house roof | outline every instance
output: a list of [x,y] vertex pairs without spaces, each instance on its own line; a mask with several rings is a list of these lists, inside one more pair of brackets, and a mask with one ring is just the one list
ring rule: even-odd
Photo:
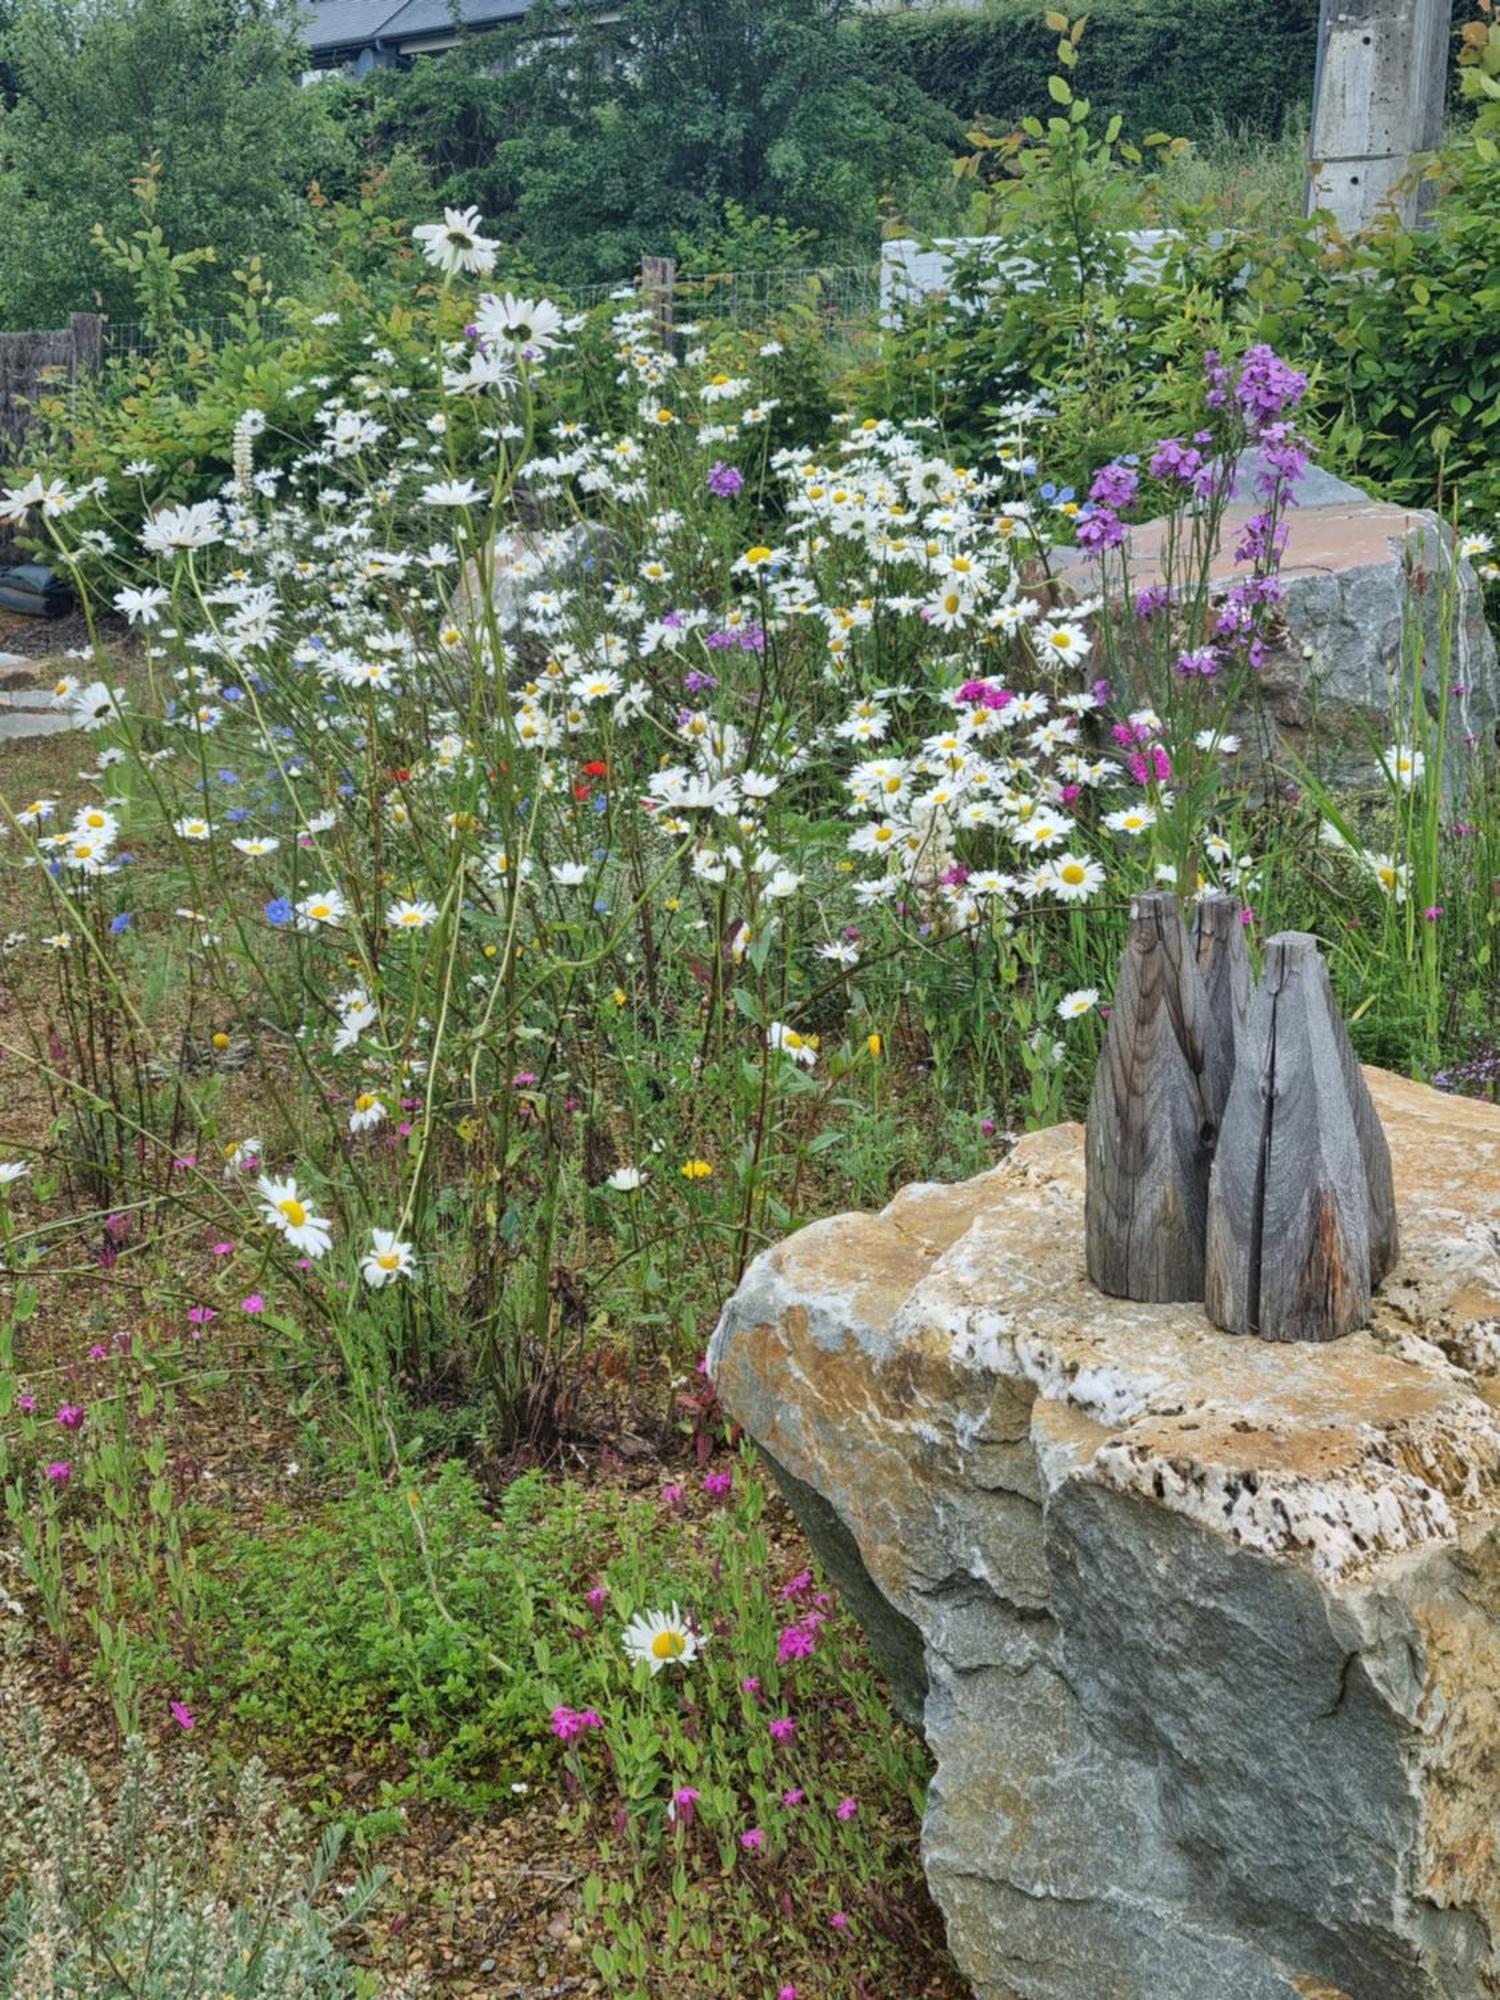
[[530,0],[455,0],[414,0],[305,0],[304,16],[306,37],[313,54],[373,46],[377,41],[390,42],[443,33],[452,29],[456,17],[467,27],[485,27],[523,18],[529,12]]
[[378,38],[386,22],[402,8],[406,0],[308,0],[304,13],[306,39],[314,54],[323,51],[371,44]]
[[524,18],[529,11],[531,0],[457,0],[456,7],[453,0],[405,0],[381,32],[387,38],[403,38],[438,33],[451,29],[456,16],[464,27],[484,27]]

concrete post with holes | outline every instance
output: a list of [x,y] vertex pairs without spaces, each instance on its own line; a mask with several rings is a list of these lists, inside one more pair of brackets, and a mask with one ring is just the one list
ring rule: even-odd
[[1346,235],[1364,228],[1390,203],[1404,224],[1414,226],[1423,205],[1421,189],[1403,186],[1414,156],[1434,148],[1440,142],[1449,65],[1452,0],[1321,0],[1307,212],[1327,211]]

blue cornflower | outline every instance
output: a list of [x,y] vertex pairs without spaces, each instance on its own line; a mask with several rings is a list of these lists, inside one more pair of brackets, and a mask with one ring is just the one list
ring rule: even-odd
[[110,922],[109,931],[112,936],[117,936],[124,932],[130,925],[132,921],[131,913],[123,912],[116,915]]
[[275,926],[283,926],[291,921],[293,915],[292,904],[285,898],[274,898],[265,907],[265,914],[269,922]]

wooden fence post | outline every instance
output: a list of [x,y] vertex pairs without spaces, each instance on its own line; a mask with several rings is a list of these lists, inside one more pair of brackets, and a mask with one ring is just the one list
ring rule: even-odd
[[102,365],[104,320],[98,313],[78,313],[70,314],[69,335],[71,354],[71,378],[75,383],[83,378],[97,376]]
[[643,295],[653,308],[657,338],[663,349],[670,350],[675,336],[675,312],[676,260],[670,257],[642,256],[640,282]]

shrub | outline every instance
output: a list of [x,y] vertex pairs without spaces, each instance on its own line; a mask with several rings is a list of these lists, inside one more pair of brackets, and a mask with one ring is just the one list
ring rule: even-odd
[[[1087,11],[1101,75],[1109,76],[1109,101],[1133,130],[1161,129],[1207,139],[1219,125],[1243,126],[1275,136],[1291,111],[1311,101],[1318,13],[1317,0],[1261,0],[1251,15],[1238,0],[1101,0]],[[979,116],[1016,123],[1045,98],[1051,60],[1040,0],[990,0],[982,11],[941,8],[872,15],[850,31],[860,46],[880,67],[906,75],[927,95],[967,121]]]
[[[165,1761],[136,1737],[127,1742],[111,1806],[80,1759],[63,1755],[13,1668],[0,1661],[0,2000],[204,2000],[204,1995],[266,2000],[414,2000],[416,1985],[392,1989],[356,1971],[339,1949],[339,1936],[357,1937],[383,1883],[374,1873],[335,1889],[341,1839],[337,1827],[326,1831],[310,1860],[304,1855],[301,1825],[257,1760],[247,1762],[227,1803],[216,1798],[200,1761],[186,1750]],[[323,1908],[337,1894],[336,1913]]]

